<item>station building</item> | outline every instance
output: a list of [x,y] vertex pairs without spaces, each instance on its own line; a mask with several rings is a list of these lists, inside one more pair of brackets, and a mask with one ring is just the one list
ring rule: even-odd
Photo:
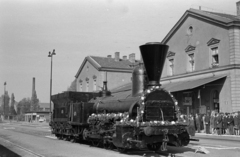
[[[169,49],[165,63],[160,81],[163,88],[171,92],[178,101],[182,113],[186,113],[194,114],[198,113],[203,114],[209,114],[213,111],[220,112],[231,112],[240,111],[240,2],[237,2],[237,15],[205,11],[200,9],[188,9],[161,42],[164,44],[169,45]],[[114,57],[98,57],[90,56],[86,57],[75,76],[77,81],[77,91],[91,92],[101,90],[103,81],[107,81],[109,89],[113,92],[120,90],[131,90],[131,82],[132,72],[134,68],[140,62],[135,60],[135,54],[129,54],[129,59],[125,56],[121,60],[117,51]]]
[[209,113],[214,110],[218,112],[231,112],[240,111],[240,9],[240,2],[237,2],[237,15],[232,15],[221,13],[205,11],[200,8],[187,10],[162,41],[162,43],[169,45],[169,49],[162,74],[161,80],[160,82],[165,89],[170,91],[175,96],[179,103],[182,113],[186,113],[188,112],[192,114],[199,113],[204,114]]
[[109,90],[125,84],[131,82],[132,72],[135,66],[136,65],[137,65],[139,61],[135,59],[135,54],[133,53],[129,55],[128,59],[127,56],[123,56],[123,58],[120,58],[120,52],[115,52],[114,58],[110,55],[106,56],[108,57],[88,56],[86,57],[80,67],[75,76],[76,80],[76,91],[83,92],[89,92],[100,91],[103,86],[103,82],[107,80],[107,86]]

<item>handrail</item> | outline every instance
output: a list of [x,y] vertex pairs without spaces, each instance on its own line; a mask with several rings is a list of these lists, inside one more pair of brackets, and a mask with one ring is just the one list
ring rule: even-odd
[[164,121],[164,119],[163,112],[161,108],[158,109],[160,110],[162,117],[162,121]]

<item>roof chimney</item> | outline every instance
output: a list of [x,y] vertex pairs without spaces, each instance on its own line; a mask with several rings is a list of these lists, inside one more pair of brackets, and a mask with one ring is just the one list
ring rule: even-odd
[[119,58],[120,55],[120,52],[115,52],[115,61],[119,61],[120,56]]
[[127,61],[125,60],[127,60],[127,56],[123,56],[123,60]]
[[240,17],[240,1],[236,2],[237,13],[237,17]]
[[129,61],[132,63],[136,62],[135,61],[135,53],[133,53],[129,55]]
[[111,55],[107,55],[107,58],[111,58],[112,56]]

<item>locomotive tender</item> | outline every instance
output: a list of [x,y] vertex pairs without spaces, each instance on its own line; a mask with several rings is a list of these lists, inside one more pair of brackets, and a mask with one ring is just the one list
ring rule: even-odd
[[116,147],[119,151],[123,151],[127,149],[138,148],[140,149],[145,148],[156,151],[160,148],[162,152],[166,150],[166,145],[183,146],[188,145],[190,139],[185,125],[178,121],[177,101],[169,92],[161,88],[159,82],[168,49],[168,46],[160,43],[147,43],[147,44],[140,46],[141,55],[144,63],[144,67],[140,65],[133,70],[132,83],[132,91],[121,89],[112,93],[108,91],[106,82],[104,82],[103,89],[100,93],[88,92],[66,92],[52,96],[52,100],[54,104],[54,108],[52,118],[50,125],[53,133],[60,139],[75,141],[76,140],[84,140],[90,142],[96,146],[102,146],[106,148]]

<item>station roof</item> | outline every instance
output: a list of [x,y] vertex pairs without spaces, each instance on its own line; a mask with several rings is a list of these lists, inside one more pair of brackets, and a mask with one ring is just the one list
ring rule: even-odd
[[[217,76],[204,78],[200,79],[186,81],[176,82],[164,84],[161,87],[166,90],[170,92],[175,92],[179,91],[190,90],[212,82],[226,77],[226,75],[220,75],[222,76]],[[112,92],[112,94],[117,94],[123,92],[130,94],[130,92],[132,89],[132,84],[130,83],[124,85],[114,89],[110,92]]]
[[83,68],[86,63],[87,62],[88,62],[94,66],[98,71],[114,71],[118,72],[119,71],[124,72],[122,71],[131,73],[134,68],[138,63],[139,65],[139,60],[129,61],[131,60],[125,59],[127,60],[121,59],[118,60],[120,61],[116,61],[115,58],[108,57],[90,56],[86,56],[84,60],[79,69],[76,75],[75,74],[76,79],[81,72]]

